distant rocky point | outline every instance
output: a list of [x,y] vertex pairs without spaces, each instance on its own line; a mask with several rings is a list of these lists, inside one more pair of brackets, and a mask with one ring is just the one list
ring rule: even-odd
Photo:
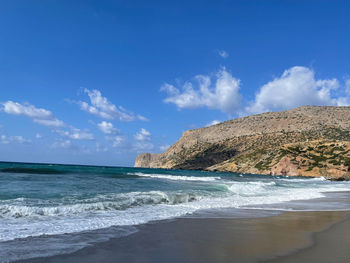
[[155,161],[159,158],[160,154],[143,153],[138,155],[135,162],[134,167],[151,168],[151,163]]
[[335,180],[347,180],[350,176],[350,107],[316,106],[304,106],[290,110],[279,112],[269,112],[231,120],[208,127],[186,131],[179,140],[163,153],[159,154],[140,154],[135,163],[136,167],[182,169],[193,169],[215,171],[225,171],[241,173],[276,175],[324,177]]

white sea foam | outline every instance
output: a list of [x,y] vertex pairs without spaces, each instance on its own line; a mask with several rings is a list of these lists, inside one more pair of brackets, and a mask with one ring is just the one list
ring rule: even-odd
[[146,177],[162,179],[171,180],[190,181],[200,181],[207,182],[219,180],[222,178],[218,177],[206,177],[188,176],[179,176],[175,175],[157,174],[149,174],[137,172],[138,173],[127,173],[130,175],[136,175],[142,177]]
[[[123,210],[137,206],[149,205],[166,204],[173,205],[193,201],[197,199],[193,194],[183,193],[167,193],[159,191],[152,191],[148,192],[134,192],[103,196],[99,196],[81,201],[75,204],[50,206],[43,206],[19,205],[17,201],[15,204],[6,204],[0,205],[0,218],[14,218],[29,217],[46,216],[50,217],[55,216],[67,216],[84,213],[94,213],[104,211]],[[106,199],[109,201],[100,201]],[[25,201],[23,197],[21,201]]]
[[[39,206],[31,205],[24,205],[26,200],[17,200],[12,203],[0,203],[0,241],[11,240],[31,236],[50,235],[77,232],[100,229],[112,226],[136,225],[155,220],[161,220],[185,215],[201,209],[220,208],[240,208],[253,205],[262,208],[266,205],[295,200],[302,200],[323,197],[325,192],[350,191],[350,183],[336,183],[325,181],[321,179],[284,179],[245,181],[234,181],[226,179],[219,180],[215,177],[197,177],[188,181],[199,181],[200,185],[204,183],[197,179],[212,179],[204,182],[216,189],[224,189],[208,193],[203,190],[193,190],[186,193],[181,191],[160,191],[136,192],[102,195],[83,200],[77,200],[75,204],[59,204]],[[167,179],[174,177],[181,178],[186,176],[161,175],[155,174]]]
[[283,178],[279,178],[277,179],[281,181],[294,182],[308,182],[306,183],[314,182],[318,182],[327,181],[327,179],[321,176],[322,177],[312,178],[308,178],[292,177],[287,177],[288,179]]
[[256,182],[233,182],[228,185],[228,189],[232,192],[239,195],[246,196],[257,196],[262,194],[265,196],[268,190],[267,188],[276,185],[276,183],[272,181],[273,182],[264,182],[258,181]]

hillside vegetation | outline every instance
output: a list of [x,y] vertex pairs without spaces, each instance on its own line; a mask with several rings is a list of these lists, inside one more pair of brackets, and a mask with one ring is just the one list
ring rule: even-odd
[[231,120],[209,127],[186,131],[178,141],[162,154],[149,158],[149,162],[145,163],[144,157],[142,164],[136,159],[135,166],[159,168],[186,169],[196,169],[216,171],[227,171],[241,173],[247,173],[298,176],[311,176],[316,177],[323,176],[327,178],[348,178],[350,169],[350,107],[303,106],[292,110],[280,112],[270,112]]

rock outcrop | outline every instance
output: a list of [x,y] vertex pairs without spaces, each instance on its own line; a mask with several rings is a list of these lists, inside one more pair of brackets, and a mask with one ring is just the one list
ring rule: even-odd
[[151,163],[156,161],[158,158],[160,154],[143,153],[138,155],[135,161],[134,167],[138,167],[149,168],[151,167]]
[[163,153],[154,157],[139,155],[135,163],[139,167],[167,168],[178,169],[196,169],[216,171],[226,171],[242,173],[269,174],[274,175],[305,176],[337,178],[348,178],[350,169],[350,107],[314,106],[304,106],[292,110],[279,112],[270,112],[231,120],[209,127],[186,131],[178,141]]

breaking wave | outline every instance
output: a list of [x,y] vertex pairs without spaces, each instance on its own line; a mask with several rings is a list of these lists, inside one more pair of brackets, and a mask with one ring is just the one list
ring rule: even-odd
[[123,194],[119,194],[114,197],[114,200],[104,201],[98,201],[105,198],[101,197],[88,199],[83,202],[67,205],[45,206],[32,206],[28,205],[8,204],[0,205],[0,218],[17,218],[26,217],[49,216],[67,216],[76,214],[106,212],[116,210],[125,210],[132,207],[148,205],[155,205],[162,204],[173,205],[195,201],[199,198],[193,194],[183,193],[177,193],[169,194],[159,191],[152,191],[150,192],[134,192]]
[[190,181],[198,181],[209,182],[219,180],[222,178],[218,177],[208,177],[190,176],[184,176],[174,175],[156,174],[151,174],[143,173],[137,172],[139,173],[128,173],[128,175],[136,175],[140,177],[146,177],[162,179],[171,180]]
[[[350,184],[345,182],[341,183],[324,181],[323,178],[313,179],[277,177],[263,177],[247,175],[242,176],[220,173],[204,173],[196,171],[165,171],[125,168],[67,167],[62,165],[59,172],[70,171],[63,176],[44,175],[55,172],[56,167],[52,166],[41,167],[34,170],[12,168],[1,176],[0,215],[0,242],[33,236],[52,235],[57,235],[102,229],[114,226],[127,226],[141,224],[156,220],[162,220],[187,215],[202,209],[221,208],[243,208],[251,206],[262,208],[269,204],[323,197],[325,192],[340,191],[350,191]],[[27,180],[23,184],[23,178],[15,173],[30,173],[31,171],[34,175],[24,175]],[[80,172],[71,173],[75,169]],[[44,174],[39,177],[35,174]]]

